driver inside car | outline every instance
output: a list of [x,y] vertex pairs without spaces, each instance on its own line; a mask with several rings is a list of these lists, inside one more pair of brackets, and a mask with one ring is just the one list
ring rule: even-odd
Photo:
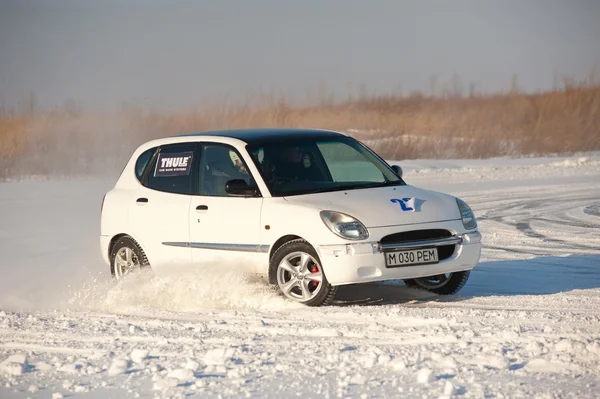
[[302,153],[298,147],[294,146],[289,146],[283,148],[275,153],[271,154],[273,157],[270,161],[272,169],[273,179],[282,181],[297,180],[315,180],[315,173],[309,153]]

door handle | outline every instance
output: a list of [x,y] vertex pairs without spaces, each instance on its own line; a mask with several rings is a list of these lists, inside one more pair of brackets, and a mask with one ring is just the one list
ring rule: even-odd
[[138,198],[136,201],[136,203],[141,204],[145,204],[149,202],[147,198]]
[[208,210],[208,206],[206,205],[198,205],[196,208],[197,211],[204,211]]

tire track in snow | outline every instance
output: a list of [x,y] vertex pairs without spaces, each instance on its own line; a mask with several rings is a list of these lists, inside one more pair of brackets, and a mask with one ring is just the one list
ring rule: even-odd
[[594,205],[590,205],[583,208],[583,213],[587,214],[588,215],[598,217],[600,218],[600,204],[592,204]]
[[[535,239],[539,247],[555,250],[557,245],[561,250],[569,250],[600,251],[597,245],[574,242],[581,234],[574,235],[571,239],[559,237],[540,231],[539,222],[549,226],[543,230],[553,230],[557,234],[564,231],[565,226],[580,232],[584,229],[589,230],[586,238],[595,238],[600,240],[600,222],[592,218],[581,220],[571,216],[571,212],[580,212],[587,215],[585,209],[592,209],[592,214],[600,195],[600,190],[586,186],[581,188],[565,187],[557,187],[552,190],[528,189],[515,196],[505,195],[495,196],[487,202],[482,195],[473,196],[473,203],[482,215],[480,219],[485,221],[498,223],[512,228],[530,238]],[[527,252],[531,250],[514,248],[503,248],[492,245],[488,247],[484,241],[484,247],[492,249],[501,249],[514,252]],[[532,254],[538,255],[541,253],[531,251]]]

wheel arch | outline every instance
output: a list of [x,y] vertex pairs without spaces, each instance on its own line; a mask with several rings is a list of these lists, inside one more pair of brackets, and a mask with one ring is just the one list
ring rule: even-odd
[[128,236],[131,237],[129,234],[124,233],[120,233],[115,235],[111,238],[111,239],[108,246],[108,254],[109,260],[113,249],[116,243],[120,238]]
[[119,239],[126,237],[130,238],[131,240],[135,242],[141,250],[147,262],[150,263],[150,259],[147,254],[143,246],[141,245],[139,240],[134,236],[130,234],[126,233],[118,233],[113,236],[110,241],[108,247],[108,252],[109,264],[111,273],[114,273],[111,257],[112,252],[115,246]]
[[269,262],[270,262],[275,252],[282,246],[288,242],[298,239],[302,239],[306,241],[303,237],[296,235],[292,234],[288,234],[281,237],[271,246],[269,254]]

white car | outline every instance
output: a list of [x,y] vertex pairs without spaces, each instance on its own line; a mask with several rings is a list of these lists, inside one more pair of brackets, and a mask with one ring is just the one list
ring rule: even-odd
[[104,196],[101,220],[101,252],[114,277],[121,278],[135,270],[151,267],[155,270],[179,264],[239,265],[241,273],[259,273],[290,299],[312,306],[328,304],[333,298],[338,286],[387,280],[402,279],[406,284],[441,294],[453,294],[460,290],[480,258],[481,240],[474,214],[467,204],[456,197],[411,186],[403,181],[401,168],[390,165],[363,144],[344,134],[324,130],[257,129],[209,132],[158,139],[143,144],[134,152],[113,189]]

